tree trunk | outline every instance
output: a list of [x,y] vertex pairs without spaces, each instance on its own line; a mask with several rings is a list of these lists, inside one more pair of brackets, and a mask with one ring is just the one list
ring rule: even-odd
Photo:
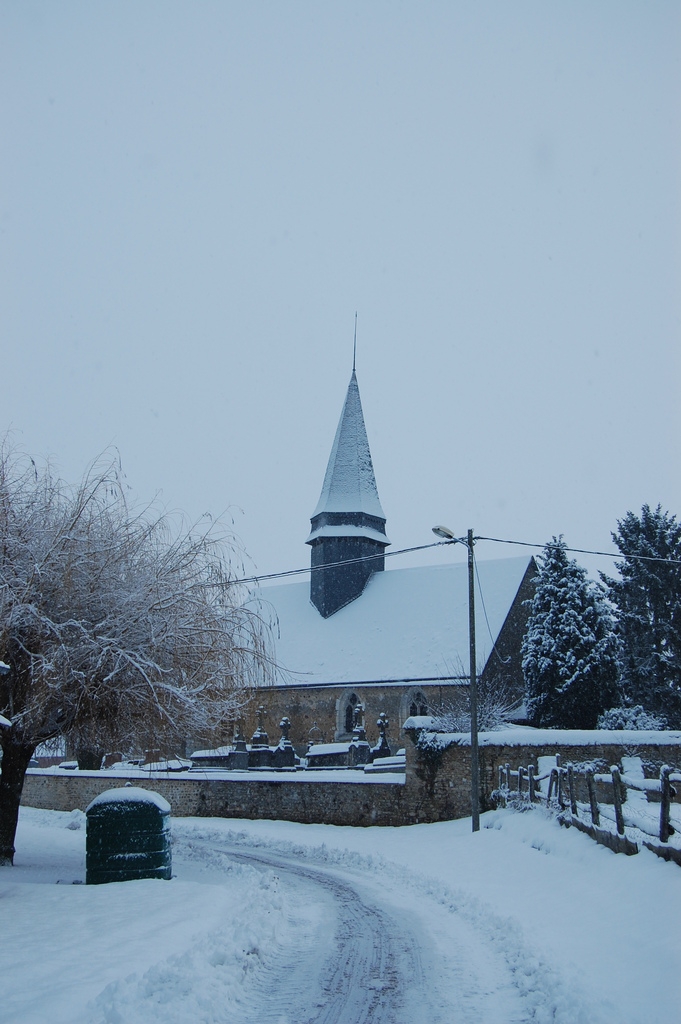
[[35,749],[33,744],[28,745],[15,741],[11,738],[3,738],[3,755],[0,767],[0,865],[12,865],[15,851],[14,843],[18,819],[20,801],[25,774]]

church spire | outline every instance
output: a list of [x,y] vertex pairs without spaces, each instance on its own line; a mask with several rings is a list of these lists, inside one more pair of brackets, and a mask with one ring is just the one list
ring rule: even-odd
[[362,513],[385,520],[378,493],[364,419],[356,373],[353,369],[327,467],[321,494],[312,519],[323,513]]
[[356,353],[357,331],[357,311],[355,314],[354,336],[353,345],[353,364],[352,371],[354,375],[356,368]]
[[[389,542],[385,532],[385,517],[379,498],[364,420],[356,374],[354,366],[334,440],[319,500],[311,520],[312,530],[306,542],[312,546],[312,567],[381,555]],[[327,617],[360,595],[373,572],[384,569],[383,557],[374,558],[333,569],[318,569],[311,574],[311,599],[322,615]]]

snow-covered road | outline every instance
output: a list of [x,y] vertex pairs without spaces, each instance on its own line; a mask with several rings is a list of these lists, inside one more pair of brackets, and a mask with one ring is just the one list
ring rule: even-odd
[[0,1020],[9,1024],[245,1024],[256,1020],[265,1024],[445,1023],[532,1024],[650,1024],[677,1019],[681,988],[677,969],[681,948],[676,922],[681,915],[681,871],[645,852],[634,858],[618,857],[573,830],[567,832],[541,813],[484,815],[483,830],[472,837],[469,821],[396,829],[358,829],[213,819],[173,820],[173,879],[98,886],[72,885],[84,878],[84,815],[22,809],[15,868],[0,870]]
[[274,872],[294,908],[316,905],[320,916],[318,928],[296,931],[296,943],[281,951],[281,956],[268,962],[259,983],[250,1009],[263,1024],[279,1024],[284,1019],[306,1024],[363,1024],[370,1022],[392,1024],[407,1019],[415,1021],[432,1020],[431,1016],[415,1016],[405,1008],[405,1001],[426,1001],[421,959],[421,936],[417,937],[372,900],[365,896],[336,870],[315,868],[275,854],[253,851],[246,853],[225,844],[220,851],[233,859]]
[[382,880],[335,867],[311,866],[299,858],[223,843],[219,846],[194,838],[192,848],[195,853],[203,847],[214,857],[220,856],[273,871],[293,907],[316,906],[321,916],[321,927],[303,932],[296,928],[296,942],[267,963],[248,1009],[264,1024],[281,1024],[289,1021],[304,1024],[432,1024],[483,1021],[493,1024],[505,1024],[528,1019],[511,974],[462,919],[450,924],[447,956],[438,952],[429,936],[438,912],[437,905],[420,902],[420,913],[406,907],[409,902],[401,884],[388,876]]

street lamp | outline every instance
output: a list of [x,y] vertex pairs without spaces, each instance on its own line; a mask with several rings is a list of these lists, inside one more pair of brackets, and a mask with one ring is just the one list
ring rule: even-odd
[[451,530],[443,526],[432,527],[434,533],[449,543],[460,543],[468,548],[469,617],[470,698],[471,724],[471,797],[472,831],[476,832],[480,829],[479,816],[479,774],[477,696],[474,585],[474,540],[473,531],[469,528],[466,538],[457,538]]

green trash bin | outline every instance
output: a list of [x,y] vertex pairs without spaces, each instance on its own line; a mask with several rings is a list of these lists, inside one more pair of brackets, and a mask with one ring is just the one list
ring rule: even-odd
[[160,794],[137,787],[126,786],[105,791],[91,802],[86,811],[86,885],[147,878],[171,879],[170,805]]

